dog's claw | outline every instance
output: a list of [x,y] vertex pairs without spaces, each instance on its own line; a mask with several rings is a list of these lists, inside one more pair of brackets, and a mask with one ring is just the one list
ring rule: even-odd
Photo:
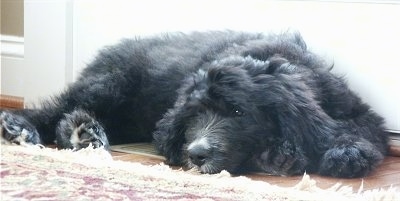
[[87,113],[81,110],[76,110],[70,114],[66,114],[64,119],[61,120],[56,130],[57,144],[60,148],[68,148],[78,150],[87,147],[91,145],[95,148],[103,147],[108,150],[109,144],[103,127]]

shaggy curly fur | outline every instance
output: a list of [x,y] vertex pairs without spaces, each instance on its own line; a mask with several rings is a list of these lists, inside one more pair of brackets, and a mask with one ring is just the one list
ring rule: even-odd
[[272,35],[241,33],[227,31],[184,34],[172,34],[142,39],[123,40],[120,44],[104,48],[82,73],[79,79],[63,92],[44,103],[38,110],[3,111],[0,115],[1,136],[7,142],[36,144],[57,142],[59,147],[78,149],[90,145],[108,148],[110,144],[153,141],[158,151],[166,157],[168,163],[196,167],[203,173],[217,173],[224,169],[234,173],[241,173],[245,171],[261,171],[278,175],[288,175],[301,174],[305,171],[338,177],[360,177],[367,174],[382,161],[387,150],[387,138],[383,126],[383,119],[376,114],[351,91],[341,77],[331,74],[329,65],[308,50],[300,35],[296,33]]

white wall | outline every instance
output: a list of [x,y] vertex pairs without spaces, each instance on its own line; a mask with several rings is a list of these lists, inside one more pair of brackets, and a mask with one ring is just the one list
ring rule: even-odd
[[112,1],[87,0],[74,2],[74,77],[89,62],[100,47],[115,43],[123,37],[133,37],[139,35],[150,35],[161,32],[178,31],[188,32],[192,30],[215,30],[228,29],[259,32],[282,31],[289,29],[299,30],[302,34],[311,49],[335,63],[335,71],[347,76],[351,88],[358,92],[375,110],[387,119],[387,126],[391,129],[400,130],[400,97],[399,90],[400,82],[398,76],[400,65],[399,57],[400,49],[400,1],[370,1],[366,3],[343,1],[276,1],[254,0],[241,1],[223,0],[182,1],[178,0],[159,1],[155,0],[139,1],[116,0]]

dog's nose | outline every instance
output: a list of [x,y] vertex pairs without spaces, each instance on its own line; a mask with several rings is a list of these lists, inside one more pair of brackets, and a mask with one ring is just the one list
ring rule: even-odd
[[209,149],[201,145],[194,145],[196,146],[191,146],[188,150],[188,154],[189,158],[193,164],[194,164],[200,167],[201,166],[205,163],[209,156]]

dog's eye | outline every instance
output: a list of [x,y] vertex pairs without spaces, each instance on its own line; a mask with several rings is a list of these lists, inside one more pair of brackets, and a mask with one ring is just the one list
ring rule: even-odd
[[232,112],[235,116],[243,116],[245,113],[241,110],[237,108],[234,108]]

